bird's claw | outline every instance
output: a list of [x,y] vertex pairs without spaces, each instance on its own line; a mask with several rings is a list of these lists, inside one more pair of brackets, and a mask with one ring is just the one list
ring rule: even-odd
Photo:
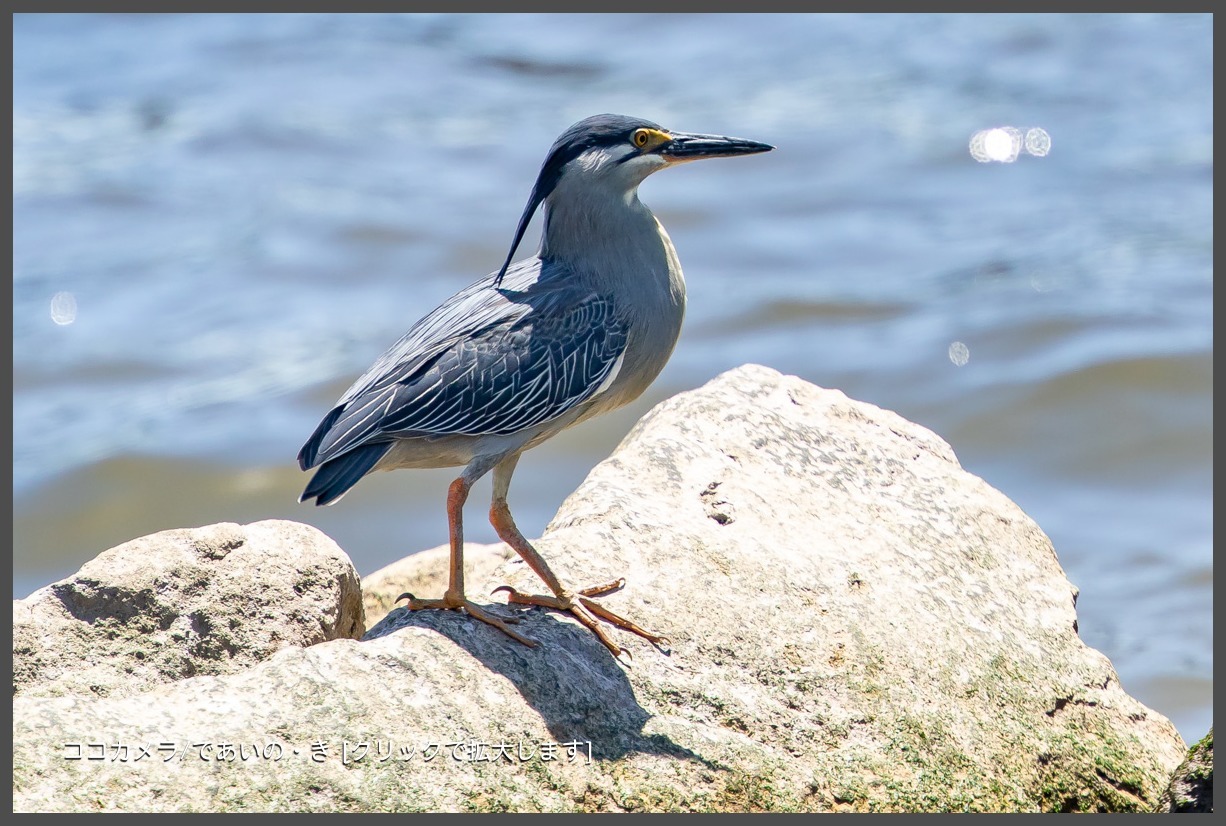
[[535,647],[537,642],[519,634],[507,627],[508,625],[517,624],[521,621],[519,617],[501,617],[486,611],[462,596],[446,595],[440,599],[419,600],[412,593],[406,592],[396,598],[395,602],[408,599],[407,610],[414,611],[431,609],[444,610],[458,610],[472,617],[497,628],[518,641],[530,647]]
[[593,597],[604,596],[620,590],[625,587],[626,581],[624,577],[620,577],[617,579],[608,583],[583,589],[577,592],[579,596],[588,597]]
[[490,593],[506,592],[509,603],[539,606],[569,613],[595,634],[602,644],[619,660],[622,654],[633,660],[631,652],[612,641],[597,620],[598,619],[644,638],[658,647],[669,648],[672,642],[666,637],[652,633],[610,611],[590,598],[605,595],[625,587],[625,578],[619,578],[613,582],[580,590],[574,594],[567,593],[557,596],[525,594],[508,585],[499,586]]

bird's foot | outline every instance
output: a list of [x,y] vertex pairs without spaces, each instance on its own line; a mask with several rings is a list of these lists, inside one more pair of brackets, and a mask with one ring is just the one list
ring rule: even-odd
[[596,618],[635,634],[658,646],[668,646],[670,642],[667,637],[654,634],[608,610],[591,598],[606,595],[624,587],[625,579],[619,579],[608,584],[583,589],[572,595],[565,592],[556,596],[525,594],[505,585],[495,589],[493,593],[505,591],[511,604],[535,605],[569,613],[595,634],[602,644],[617,658],[623,653],[630,657],[630,652],[616,644],[606,633]]
[[512,638],[530,647],[536,647],[537,642],[518,633],[508,626],[519,622],[519,618],[501,618],[496,616],[470,601],[461,594],[445,593],[442,599],[419,599],[407,592],[397,598],[395,602],[407,599],[407,608],[411,611],[435,609],[440,610],[458,610],[499,629]]

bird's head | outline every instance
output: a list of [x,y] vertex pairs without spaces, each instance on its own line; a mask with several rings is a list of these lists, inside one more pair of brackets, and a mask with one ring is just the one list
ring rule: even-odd
[[569,186],[613,188],[623,193],[630,193],[650,174],[665,167],[694,160],[760,153],[772,150],[773,146],[755,141],[723,136],[669,131],[651,121],[615,114],[600,114],[579,121],[562,133],[552,146],[542,166],[517,228],[509,253],[495,281],[495,287],[500,283],[536,210],[562,185]]

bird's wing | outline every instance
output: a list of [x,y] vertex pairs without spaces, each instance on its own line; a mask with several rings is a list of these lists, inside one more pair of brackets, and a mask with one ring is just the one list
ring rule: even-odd
[[504,289],[493,289],[488,278],[465,290],[427,317],[379,359],[347,392],[298,455],[304,470],[375,439],[414,436],[510,434],[549,421],[593,397],[611,378],[627,343],[627,328],[609,299],[593,291],[569,286],[561,279],[523,284],[504,280]]

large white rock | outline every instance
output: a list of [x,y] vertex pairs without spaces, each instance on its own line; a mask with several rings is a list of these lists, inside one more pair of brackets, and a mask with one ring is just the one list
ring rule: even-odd
[[[457,613],[393,611],[363,637],[280,650],[242,673],[184,680],[129,696],[14,700],[15,810],[908,810],[1127,810],[1153,807],[1185,748],[1171,723],[1123,692],[1111,664],[1076,635],[1075,595],[1046,536],[1014,503],[959,466],[948,444],[892,413],[761,367],[747,366],[658,405],[564,504],[536,546],[567,584],[582,587],[625,576],[627,588],[602,600],[613,610],[673,640],[670,653],[615,630],[635,659],[625,669],[577,622],[538,608],[523,612],[522,631],[542,644],[533,650]],[[487,565],[488,548],[468,589],[478,601],[501,582],[537,592],[542,587],[521,562]],[[382,576],[380,589],[432,596],[419,586],[446,564],[440,551],[399,586]],[[140,760],[112,758],[110,745],[167,745]]]

